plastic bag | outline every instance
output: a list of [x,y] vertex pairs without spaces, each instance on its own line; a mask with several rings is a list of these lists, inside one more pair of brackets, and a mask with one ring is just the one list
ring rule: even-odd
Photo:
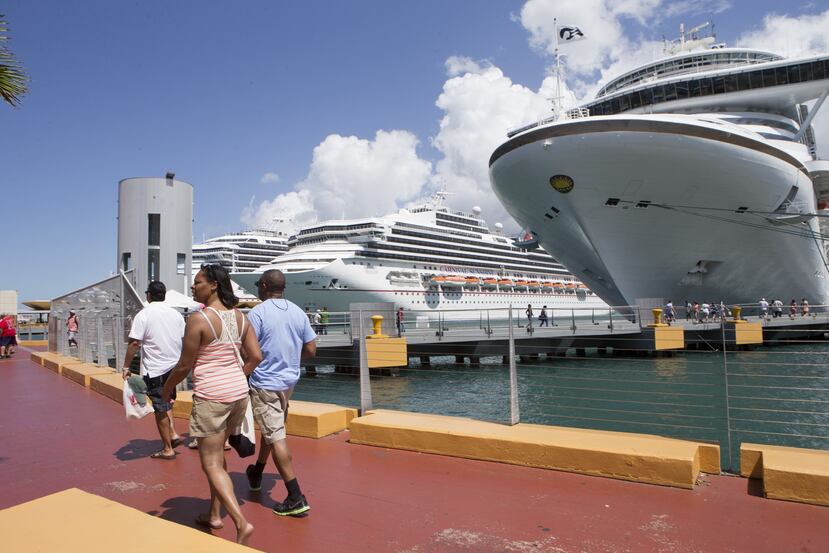
[[138,402],[131,388],[126,380],[124,381],[123,396],[123,403],[127,420],[128,419],[139,419],[153,412],[153,409],[150,403],[148,402],[143,406]]
[[236,451],[240,457],[247,457],[254,454],[256,449],[256,439],[251,402],[249,400],[246,411],[245,416],[239,428],[234,430],[229,438],[228,442]]

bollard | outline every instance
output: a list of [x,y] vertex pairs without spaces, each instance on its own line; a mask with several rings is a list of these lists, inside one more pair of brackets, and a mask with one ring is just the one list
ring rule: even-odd
[[387,338],[389,337],[386,335],[382,334],[381,329],[382,322],[384,317],[380,315],[373,315],[371,317],[373,328],[373,335],[367,335],[366,338],[370,339]]
[[741,315],[742,307],[738,306],[733,306],[731,310],[733,318],[730,322],[735,323],[744,323],[748,321],[741,319]]
[[652,324],[646,325],[649,327],[665,327],[670,325],[661,322],[661,318],[663,311],[661,308],[653,308],[652,310],[654,321]]

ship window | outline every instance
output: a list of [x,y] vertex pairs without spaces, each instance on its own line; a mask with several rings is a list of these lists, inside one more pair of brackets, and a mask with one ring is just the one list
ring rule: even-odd
[[802,81],[809,81],[813,79],[812,63],[805,63],[800,65],[800,72]]
[[766,87],[774,86],[776,84],[775,75],[775,69],[766,69],[762,71],[763,82],[763,86]]
[[689,93],[691,97],[696,97],[700,96],[700,80],[693,80],[689,82]]
[[748,207],[738,207],[738,209],[734,212],[739,213],[745,213],[748,209]]
[[779,85],[784,84],[788,84],[788,73],[786,67],[778,67],[776,70],[776,83]]
[[725,83],[725,92],[733,92],[738,90],[737,75],[727,75],[724,77]]
[[618,206],[620,199],[618,198],[608,198],[604,205],[606,206],[613,207]]
[[737,75],[737,90],[746,90],[750,88],[749,77],[747,73],[741,73]]
[[826,77],[826,68],[825,63],[818,62],[812,63],[813,69],[813,75],[814,79],[822,79]]
[[552,220],[553,218],[549,213],[545,213],[544,216],[549,219]]
[[687,82],[681,82],[676,84],[676,95],[677,99],[685,99],[689,97],[689,91]]
[[670,101],[676,99],[676,87],[674,83],[664,85],[665,95],[665,101]]
[[762,75],[760,71],[755,71],[750,73],[750,80],[751,88],[754,89],[758,88],[762,88]]
[[700,80],[700,96],[706,96],[712,94],[712,83],[710,78],[704,78]]
[[720,94],[725,92],[725,80],[723,76],[713,77],[713,90],[714,94]]
[[643,208],[641,209],[647,208],[650,204],[652,202],[648,201],[640,201],[634,206],[637,208]]

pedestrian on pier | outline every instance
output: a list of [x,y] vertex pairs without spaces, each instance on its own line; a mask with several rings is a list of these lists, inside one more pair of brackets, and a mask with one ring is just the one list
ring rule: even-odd
[[783,303],[779,298],[772,301],[772,314],[773,318],[778,318],[782,317],[783,309]]
[[532,304],[528,304],[528,306],[526,310],[525,309],[525,313],[527,317],[527,332],[531,332],[532,330],[533,314]]
[[330,314],[327,307],[323,307],[322,311],[320,315],[320,328],[321,334],[326,335],[328,334],[328,327],[330,320]]
[[665,306],[665,310],[664,317],[667,324],[670,326],[675,319],[674,308],[671,300],[669,299]]
[[762,297],[759,303],[760,313],[760,318],[764,320],[768,320],[769,303]]
[[201,526],[212,529],[222,528],[222,506],[232,519],[237,530],[236,543],[247,544],[254,530],[241,511],[225,464],[224,445],[231,432],[239,428],[244,420],[249,401],[247,377],[262,360],[262,355],[255,333],[251,330],[246,317],[235,306],[239,299],[234,295],[228,273],[220,264],[203,265],[195,277],[191,289],[194,300],[204,304],[205,308],[187,319],[181,357],[165,383],[162,392],[162,401],[168,402],[176,385],[193,369],[193,402],[189,428],[190,436],[197,438],[200,461],[209,484],[211,499],[209,511],[198,516],[195,522]]
[[802,298],[800,306],[801,306],[801,315],[806,318],[809,314],[810,309],[808,301],[804,298]]
[[396,313],[396,326],[398,334],[400,338],[405,331],[404,310],[403,307],[399,307]]
[[[161,393],[165,383],[181,355],[185,324],[184,318],[179,312],[163,303],[166,296],[166,287],[161,281],[151,281],[145,292],[148,303],[134,318],[129,334],[129,341],[123,364],[122,375],[125,381],[131,377],[130,367],[137,352],[141,350],[140,375],[147,389],[147,395],[151,400],[157,428],[162,441],[162,450],[149,455],[152,459],[174,460],[176,455],[174,450],[182,441],[173,424],[172,410],[173,406],[171,401],[165,402],[161,400]],[[174,389],[170,395],[171,400],[176,400],[176,394]]]
[[0,358],[9,358],[14,352],[14,346],[16,343],[16,330],[14,316],[5,312],[4,314],[0,314]]
[[545,304],[542,308],[538,317],[539,323],[539,327],[549,326],[548,322],[547,307]]
[[793,298],[790,303],[789,309],[790,313],[790,319],[794,319],[796,315],[797,311],[797,303],[795,299]]
[[78,318],[74,311],[70,310],[67,320],[68,345],[71,347],[73,346],[77,347],[78,345],[76,340],[76,336],[79,329],[79,323]]
[[288,494],[282,502],[277,502],[272,510],[275,515],[302,517],[311,509],[301,490],[293,467],[291,454],[287,444],[285,426],[292,392],[299,379],[301,358],[315,357],[317,336],[300,308],[284,298],[285,278],[281,271],[272,269],[264,272],[256,283],[258,296],[263,301],[249,313],[251,324],[261,345],[263,358],[250,377],[250,392],[254,416],[260,428],[262,439],[256,464],[249,465],[246,470],[250,491],[257,491],[261,489],[262,476],[269,456],[273,458]]

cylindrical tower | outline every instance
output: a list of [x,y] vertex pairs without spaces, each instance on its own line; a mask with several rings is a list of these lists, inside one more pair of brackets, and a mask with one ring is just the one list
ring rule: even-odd
[[168,173],[165,178],[129,178],[119,181],[118,218],[118,250],[117,267],[121,270],[135,269],[135,284],[139,292],[144,292],[149,281],[158,280],[163,281],[166,287],[188,295],[191,278],[192,247],[193,193],[192,185],[176,179],[174,173]]

